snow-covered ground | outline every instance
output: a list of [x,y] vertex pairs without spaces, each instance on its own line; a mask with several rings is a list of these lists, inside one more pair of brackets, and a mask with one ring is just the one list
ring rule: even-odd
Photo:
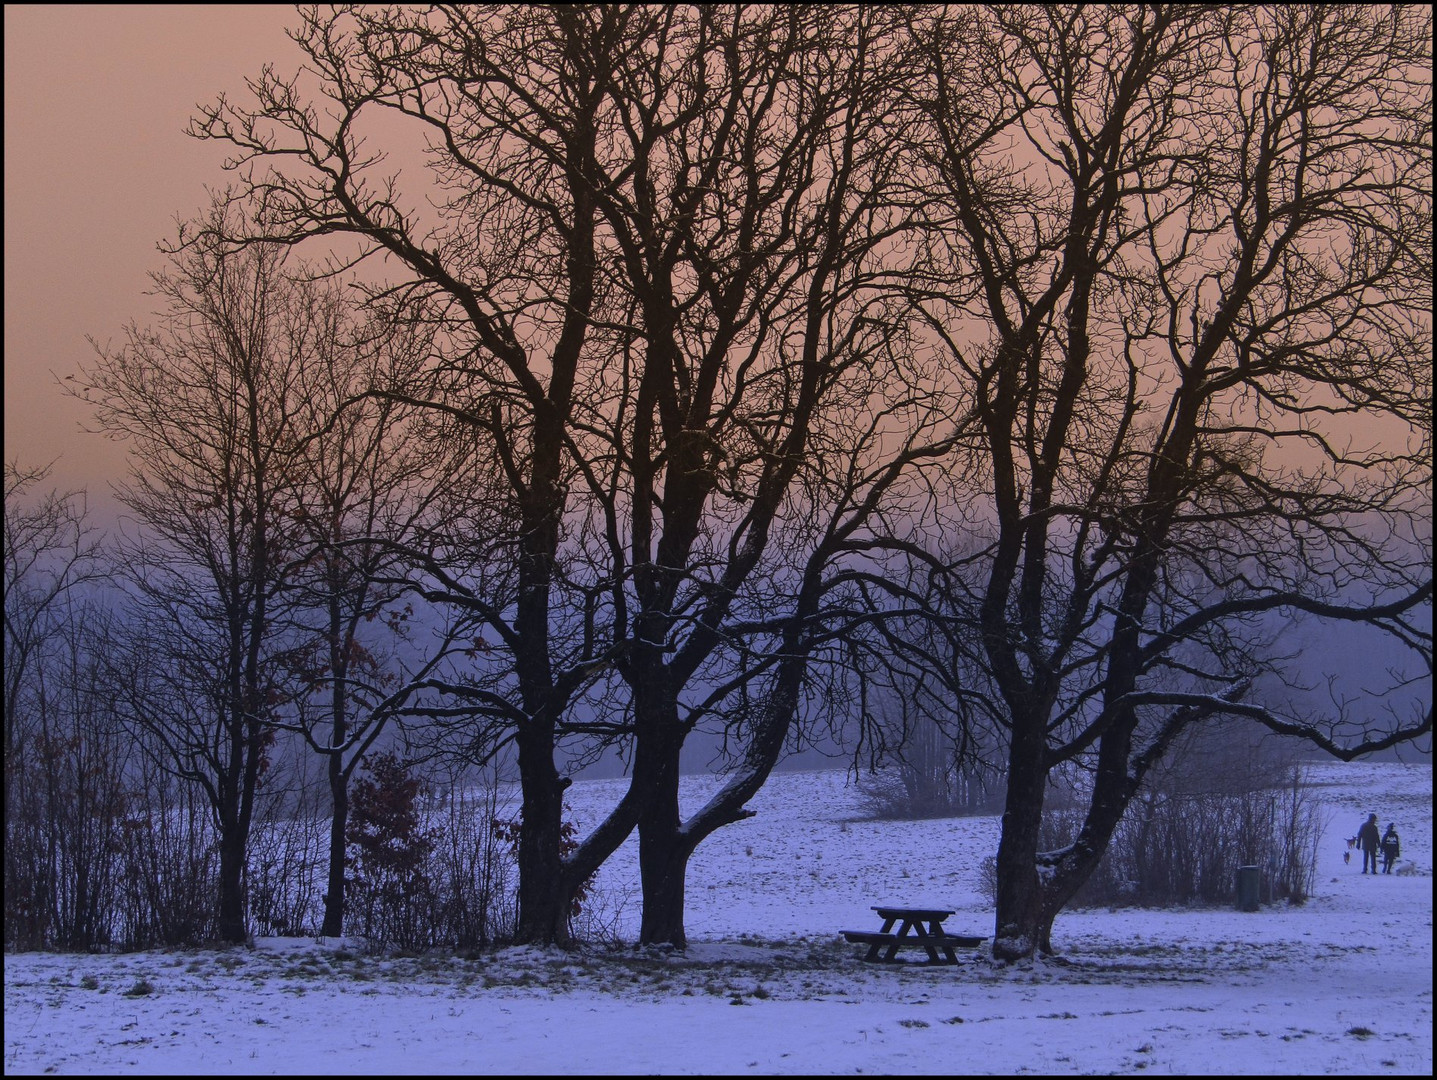
[[[944,1073],[1432,1074],[1432,771],[1430,765],[1332,764],[1314,768],[1326,824],[1315,897],[1302,907],[1271,906],[1253,914],[1231,910],[1071,912],[1054,927],[1061,958],[1000,969],[976,952],[950,967],[868,965],[837,931],[876,927],[873,904],[954,907],[948,930],[992,935],[992,912],[979,887],[980,865],[996,845],[996,818],[880,823],[855,820],[859,800],[841,772],[779,774],[753,801],[758,817],[720,831],[697,850],[688,883],[689,950],[682,954],[594,944],[571,953],[512,947],[471,958],[380,959],[333,940],[259,939],[256,948],[101,956],[10,954],[5,957],[5,1073],[236,1074]],[[1370,811],[1396,823],[1415,873],[1373,877],[1342,861],[1343,841]],[[639,916],[633,841],[601,873],[594,899],[609,931],[632,941]],[[587,828],[618,791],[619,781],[580,782],[571,791],[575,817]],[[694,776],[686,794],[697,803],[714,781]]]

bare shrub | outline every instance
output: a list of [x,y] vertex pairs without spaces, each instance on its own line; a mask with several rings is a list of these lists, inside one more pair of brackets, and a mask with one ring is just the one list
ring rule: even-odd
[[138,774],[122,825],[123,839],[115,942],[130,948],[188,945],[218,936],[218,914],[215,902],[219,885],[218,839],[208,808],[193,786],[179,781],[148,763]]
[[[1119,825],[1099,866],[1073,899],[1073,906],[1169,906],[1226,904],[1235,900],[1238,867],[1254,865],[1262,868],[1261,901],[1302,904],[1312,893],[1321,823],[1319,811],[1290,748],[1276,741],[1217,740],[1210,737],[1192,742],[1164,773],[1151,777]],[[1086,793],[1081,780],[1061,784],[1050,800],[1040,834],[1041,850],[1057,850],[1074,841],[1083,824]],[[989,897],[996,896],[996,873],[992,859],[986,861],[982,886]]]
[[250,924],[259,930],[281,936],[310,936],[318,934],[321,909],[321,892],[328,864],[329,825],[326,808],[316,805],[318,786],[301,779],[292,795],[280,801],[266,800],[268,814],[252,831],[246,859],[246,890]]
[[479,785],[464,784],[462,776],[452,776],[436,813],[438,841],[431,852],[431,880],[435,899],[434,938],[463,950],[511,937],[518,922],[514,887],[517,865],[495,822],[500,814],[499,784],[493,780]]
[[392,753],[372,755],[365,760],[365,774],[354,784],[349,828],[351,925],[373,944],[408,950],[439,947],[467,949],[510,937],[516,928],[517,912],[513,886],[516,870],[507,824],[500,816],[499,786],[495,777],[477,777],[465,770],[426,780],[414,775],[409,764]]
[[955,742],[934,722],[923,718],[902,732],[899,744],[887,754],[893,764],[857,782],[860,803],[867,815],[878,820],[906,820],[990,814],[1001,811],[1005,790],[1002,769],[990,763],[998,756],[995,748],[977,743],[973,732],[963,731],[965,742]]
[[579,910],[570,917],[570,937],[575,941],[615,945],[623,943],[624,915],[637,896],[636,890],[620,888],[597,888],[590,883]]
[[115,914],[116,886],[123,835],[121,825],[126,805],[123,748],[91,732],[74,729],[61,733],[32,735],[24,755],[18,755],[7,781],[14,786],[6,832],[6,943],[12,947],[90,950],[110,944]]
[[1003,795],[1002,777],[992,777],[958,770],[945,774],[922,773],[904,763],[877,772],[858,782],[859,802],[865,815],[876,820],[911,820],[992,814],[1001,810]]
[[[1228,903],[1235,899],[1237,867],[1255,865],[1262,868],[1261,900],[1303,903],[1311,894],[1320,824],[1314,803],[1302,783],[1301,768],[1294,766],[1287,784],[1241,792],[1149,792],[1134,802],[1133,813],[1121,823],[1105,858],[1074,900],[1077,905],[1126,904],[1157,906]],[[1074,812],[1053,815],[1045,845],[1065,836],[1071,840],[1081,822]]]
[[88,694],[96,646],[109,627],[98,606],[81,599],[103,574],[95,530],[88,522],[84,492],[45,491],[49,468],[28,468],[8,460],[4,465],[3,564],[4,633],[4,939],[7,947],[88,947],[100,937],[108,876],[113,866],[113,829],[119,806],[119,776],[123,770],[123,748],[106,744],[95,696]]

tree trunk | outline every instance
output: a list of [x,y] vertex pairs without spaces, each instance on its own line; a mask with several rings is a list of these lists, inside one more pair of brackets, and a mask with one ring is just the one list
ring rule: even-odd
[[568,782],[560,778],[554,765],[552,739],[542,732],[520,731],[517,741],[523,811],[520,827],[518,862],[519,875],[517,940],[522,943],[543,944],[567,943],[568,939],[568,921],[573,889],[566,889],[560,848],[563,792]]
[[244,943],[247,939],[243,891],[243,876],[246,848],[244,837],[235,824],[230,824],[222,828],[220,839],[220,869],[218,929],[220,940],[231,943]]
[[676,698],[663,689],[651,686],[661,681],[662,675],[657,671],[650,673],[651,687],[636,687],[635,718],[638,735],[634,760],[634,783],[647,799],[638,819],[640,873],[642,892],[640,944],[668,943],[680,948],[686,946],[684,927],[684,875],[692,849],[680,832],[679,789],[679,766],[682,744]]
[[1031,957],[1038,948],[1049,953],[1052,915],[1045,915],[1043,883],[1038,872],[1039,829],[1041,824],[1048,769],[1041,725],[1028,725],[1028,732],[1015,723],[1001,839],[997,857],[997,889],[993,958],[1008,962]]
[[320,934],[327,937],[340,937],[343,932],[345,876],[346,834],[348,806],[347,778],[339,754],[331,754],[328,763],[328,775],[333,808],[331,821],[327,891],[324,898],[324,916]]
[[636,748],[635,781],[649,798],[638,822],[642,910],[639,944],[668,943],[681,948],[686,946],[684,923],[685,873],[692,848],[680,831],[679,794],[679,754],[682,741],[667,737]]
[[681,949],[686,946],[684,919],[686,870],[691,848],[677,831],[651,825],[646,828],[645,822],[640,821],[640,862],[643,903],[639,944],[670,944]]
[[329,785],[332,802],[328,879],[324,902],[325,907],[321,935],[329,937],[342,936],[345,902],[345,860],[347,844],[348,778],[341,751],[348,736],[348,650],[341,643],[353,642],[352,623],[350,635],[343,635],[343,618],[339,603],[340,587],[332,571],[329,582],[329,637],[330,667],[335,677],[330,701],[331,721],[331,751],[327,760]]
[[679,740],[664,738],[658,746],[641,744],[635,753],[635,781],[648,796],[648,802],[638,820],[642,911],[639,944],[667,944],[682,948],[687,945],[684,924],[685,877],[692,846],[680,831],[679,792]]

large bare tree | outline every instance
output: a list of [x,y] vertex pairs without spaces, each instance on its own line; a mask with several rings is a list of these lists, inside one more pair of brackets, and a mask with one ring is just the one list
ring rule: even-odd
[[[308,54],[325,109],[308,105],[301,82],[267,73],[253,83],[254,105],[220,102],[197,119],[195,133],[239,147],[233,164],[264,209],[265,235],[293,242],[342,233],[397,266],[385,285],[423,293],[447,306],[448,348],[422,384],[392,393],[429,406],[492,443],[515,519],[511,580],[495,592],[468,588],[437,559],[427,562],[432,598],[447,597],[485,621],[493,659],[468,689],[469,708],[484,711],[515,742],[525,804],[520,839],[520,936],[547,941],[563,935],[574,889],[639,824],[645,893],[644,940],[682,942],[683,869],[697,842],[742,811],[785,745],[834,560],[866,537],[889,495],[951,434],[952,418],[931,374],[915,373],[906,316],[883,299],[912,207],[886,196],[902,173],[898,14],[877,9],[568,7],[440,7],[307,14],[294,36]],[[627,796],[570,857],[560,853],[563,778],[555,764],[556,742],[575,729],[633,740],[635,777]],[[742,770],[697,820],[679,823],[678,755],[695,723],[727,715],[748,735]],[[428,140],[429,187],[403,190],[361,138],[391,132],[403,121]]]
[[[914,224],[910,208],[895,197],[904,171],[900,21],[889,11],[722,8],[653,11],[641,25],[645,58],[624,64],[612,93],[613,135],[600,146],[598,202],[614,241],[616,285],[632,308],[638,340],[610,364],[604,410],[589,421],[608,443],[594,459],[618,461],[619,471],[590,489],[603,506],[619,671],[630,691],[635,730],[634,785],[646,801],[638,822],[644,902],[640,941],[683,943],[684,868],[697,845],[717,828],[748,815],[744,807],[778,758],[798,707],[810,652],[825,636],[820,617],[840,555],[863,542],[891,491],[953,426],[939,394],[915,372],[905,313],[890,303],[891,254]],[[680,751],[689,733],[711,712],[731,715],[738,752],[729,783],[695,815],[683,821],[678,800]]]
[[[1260,6],[1231,9],[1154,5],[985,9],[948,13],[917,25],[930,62],[918,97],[929,115],[935,223],[947,237],[951,303],[924,301],[981,418],[982,437],[962,466],[981,487],[966,529],[976,541],[951,563],[949,616],[970,630],[967,671],[1008,725],[1008,792],[999,853],[995,956],[1012,960],[1050,949],[1053,919],[1095,867],[1129,801],[1184,728],[1209,718],[1242,715],[1347,759],[1431,733],[1431,20],[1425,8]],[[1281,625],[1297,615],[1385,633],[1397,680],[1412,679],[1407,706],[1389,714],[1374,700],[1328,715],[1301,714],[1253,689],[1262,673],[1281,669]],[[1039,851],[1038,834],[1050,774],[1072,761],[1091,769],[1091,800],[1080,833],[1062,850]]]
[[[223,100],[196,122],[197,133],[237,144],[250,187],[265,208],[268,234],[292,241],[339,232],[357,238],[360,258],[384,252],[400,270],[394,285],[431,293],[443,306],[451,346],[424,383],[391,388],[393,395],[434,408],[494,447],[489,457],[502,475],[513,528],[493,552],[479,536],[436,545],[438,557],[421,558],[429,598],[449,601],[483,623],[486,635],[457,709],[515,748],[524,802],[519,844],[519,936],[548,941],[565,933],[571,897],[588,873],[561,853],[563,778],[554,758],[564,712],[606,663],[592,620],[574,636],[560,616],[569,597],[580,611],[593,584],[569,581],[559,563],[571,485],[575,479],[574,421],[578,403],[595,392],[597,357],[622,345],[627,333],[612,316],[600,264],[595,175],[602,109],[637,11],[449,6],[376,12],[353,8],[307,13],[294,36],[308,55],[327,109],[307,106],[299,83],[268,72],[252,85],[255,106],[240,109]],[[402,192],[362,144],[378,113],[379,122],[404,123],[429,141],[429,190]],[[492,553],[512,572],[480,573],[488,588],[474,588],[472,571]],[[598,833],[615,844],[633,827],[631,822]],[[438,215],[420,211],[424,194],[431,195]],[[463,566],[447,561],[462,551]]]

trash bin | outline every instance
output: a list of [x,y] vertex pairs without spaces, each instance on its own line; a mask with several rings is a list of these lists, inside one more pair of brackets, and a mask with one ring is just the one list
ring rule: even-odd
[[1261,874],[1260,867],[1256,865],[1238,866],[1236,879],[1237,909],[1243,911],[1258,911],[1260,906],[1260,892]]

